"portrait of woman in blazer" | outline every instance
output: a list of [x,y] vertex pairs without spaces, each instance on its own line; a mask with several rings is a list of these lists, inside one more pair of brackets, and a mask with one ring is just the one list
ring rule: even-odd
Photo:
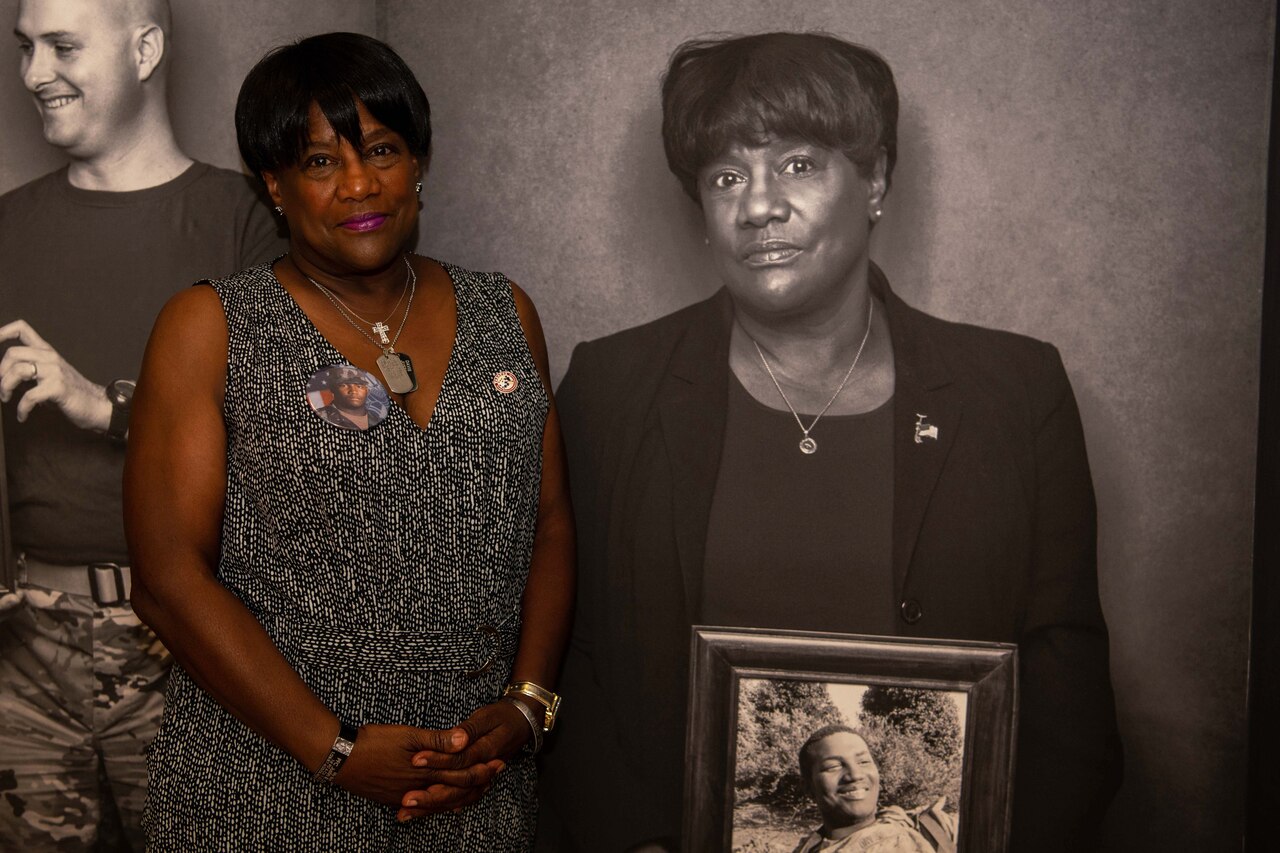
[[714,296],[661,319],[577,347],[558,396],[569,453],[580,553],[578,610],[562,688],[573,700],[572,720],[546,759],[547,827],[558,850],[677,849],[680,831],[691,624],[747,626],[1018,643],[1021,670],[1012,850],[1091,850],[1103,815],[1120,781],[1121,756],[1108,663],[1108,637],[1097,589],[1095,504],[1081,422],[1057,349],[1028,337],[940,320],[903,303],[868,254],[868,242],[890,188],[897,147],[898,98],[891,69],[876,52],[824,34],[773,33],[685,43],[675,51],[663,82],[663,137],[669,166],[703,214],[706,248],[724,285]]

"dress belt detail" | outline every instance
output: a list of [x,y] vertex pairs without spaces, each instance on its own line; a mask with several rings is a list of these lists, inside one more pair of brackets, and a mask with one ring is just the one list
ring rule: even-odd
[[519,618],[513,613],[499,625],[481,624],[470,629],[434,632],[420,632],[337,627],[266,615],[258,618],[287,656],[300,662],[319,663],[331,666],[368,668],[383,671],[439,671],[460,670],[468,676],[475,677],[489,670],[497,660],[514,657],[519,638]]

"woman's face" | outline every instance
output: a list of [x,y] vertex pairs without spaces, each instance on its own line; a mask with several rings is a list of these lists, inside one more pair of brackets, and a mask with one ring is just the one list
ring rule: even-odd
[[763,320],[836,310],[851,293],[854,285],[865,277],[870,218],[884,196],[883,157],[869,180],[862,177],[854,164],[840,152],[796,139],[779,139],[760,146],[734,145],[699,171],[698,182],[710,250],[722,278],[739,306]]
[[360,102],[356,102],[363,136],[361,150],[355,149],[347,139],[338,136],[317,105],[312,103],[309,118],[309,141],[296,165],[263,176],[274,202],[283,208],[291,234],[291,249],[319,269],[334,275],[374,272],[395,261],[417,229],[419,201],[415,186],[420,174],[418,159],[410,152],[403,137],[374,118]]

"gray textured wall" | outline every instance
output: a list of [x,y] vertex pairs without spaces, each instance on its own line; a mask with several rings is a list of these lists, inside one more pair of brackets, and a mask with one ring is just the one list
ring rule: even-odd
[[709,32],[821,27],[880,49],[895,67],[902,93],[901,158],[873,251],[901,294],[937,315],[1025,332],[1059,345],[1081,403],[1099,497],[1101,588],[1113,636],[1113,670],[1127,752],[1127,779],[1108,828],[1109,850],[1239,850],[1244,798],[1246,677],[1266,140],[1273,5],[1269,2],[1170,0],[1063,3],[1046,0],[830,0],[789,4],[759,1],[510,0],[501,4],[442,1],[383,3],[380,30],[418,71],[435,109],[437,134],[420,249],[466,264],[505,270],[529,290],[540,306],[559,376],[575,343],[664,314],[709,293],[717,284],[703,258],[700,219],[666,170],[659,139],[658,74],[677,41]]
[[[1059,345],[1080,399],[1099,496],[1102,592],[1113,635],[1113,667],[1128,758],[1127,780],[1109,826],[1109,850],[1234,850],[1243,824],[1244,725],[1265,153],[1273,5],[1270,1],[1137,0],[1067,4],[1040,0],[830,0],[789,4],[751,0],[427,2],[175,1],[174,116],[180,140],[190,154],[222,166],[238,165],[230,116],[238,81],[267,46],[301,34],[340,28],[378,33],[403,52],[431,95],[437,132],[420,250],[472,266],[504,269],[532,293],[542,312],[558,377],[574,343],[669,312],[710,292],[717,285],[703,257],[699,217],[665,170],[658,133],[657,78],[670,50],[683,38],[711,32],[820,27],[875,47],[894,64],[903,98],[901,158],[873,251],[901,294],[934,314],[1033,334]],[[14,73],[0,74],[0,192],[61,164],[40,139],[38,120]],[[0,0],[0,20],[13,21],[17,0]]]

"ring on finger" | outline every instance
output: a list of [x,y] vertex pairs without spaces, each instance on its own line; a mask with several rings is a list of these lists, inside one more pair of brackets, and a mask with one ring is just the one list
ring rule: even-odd
[[35,381],[38,377],[38,367],[37,362],[31,361],[26,362],[32,367],[32,374],[29,381]]

